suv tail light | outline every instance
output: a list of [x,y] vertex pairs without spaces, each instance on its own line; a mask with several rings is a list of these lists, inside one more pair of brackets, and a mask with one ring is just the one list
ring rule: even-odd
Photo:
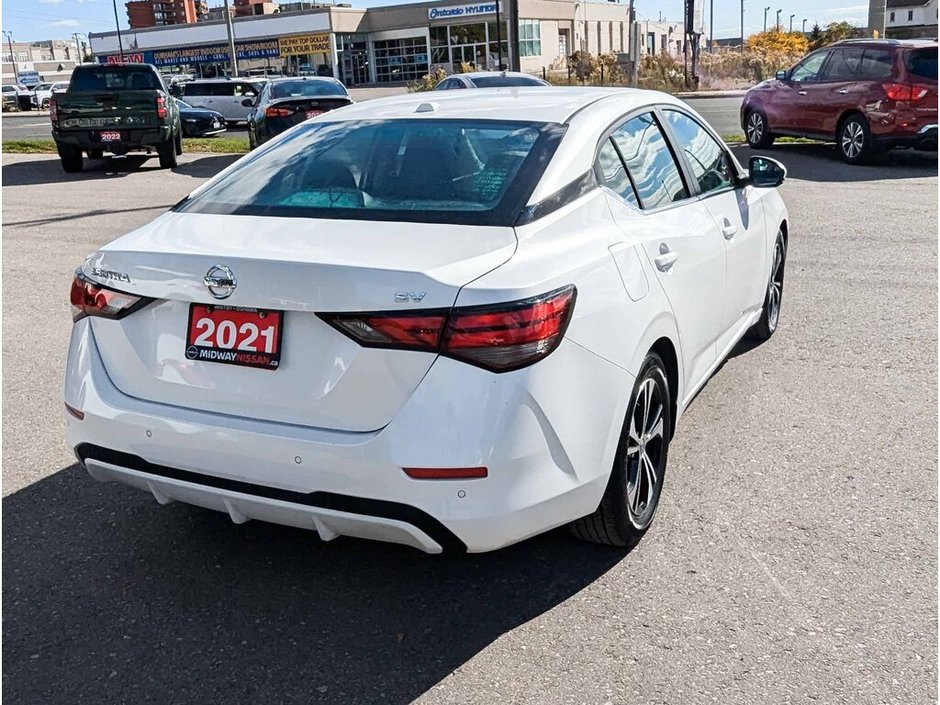
[[268,107],[265,111],[265,117],[269,118],[288,117],[295,113],[293,110],[287,108],[273,107]]
[[888,98],[893,101],[915,101],[919,100],[927,95],[929,91],[926,87],[908,84],[892,83],[884,83],[882,86]]
[[159,120],[166,120],[168,113],[164,96],[160,95],[156,95],[156,108],[157,116]]
[[80,272],[76,272],[70,291],[70,299],[73,309],[73,322],[88,316],[94,316],[115,319],[119,319],[150,303],[153,299],[133,295],[104,287],[85,278]]
[[57,127],[58,120],[57,109],[57,103],[54,94],[50,97],[49,108],[50,118],[53,128]]
[[533,298],[501,304],[455,308],[451,310],[421,310],[398,313],[392,312],[349,314],[317,314],[327,323],[365,347],[372,347],[433,352],[496,372],[506,372],[528,366],[547,356],[557,348],[569,323],[576,296],[576,287],[568,286]]

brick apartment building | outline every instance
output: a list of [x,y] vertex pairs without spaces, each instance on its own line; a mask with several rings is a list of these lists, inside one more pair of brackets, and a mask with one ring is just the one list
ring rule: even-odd
[[153,27],[195,23],[208,17],[208,8],[206,0],[127,0],[126,7],[130,29],[140,29]]

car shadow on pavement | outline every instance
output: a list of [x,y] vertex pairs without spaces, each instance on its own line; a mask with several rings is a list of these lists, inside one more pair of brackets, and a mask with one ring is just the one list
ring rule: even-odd
[[840,160],[834,144],[814,143],[784,143],[767,150],[754,150],[745,146],[737,147],[733,150],[741,163],[746,167],[750,158],[757,155],[768,156],[782,162],[787,169],[787,178],[820,182],[857,182],[936,177],[938,173],[937,152],[925,152],[910,150],[894,150],[875,156],[870,164],[860,165],[849,165]]
[[85,159],[83,172],[71,174],[64,172],[58,159],[51,159],[42,154],[42,158],[30,161],[18,161],[6,164],[2,168],[3,186],[38,185],[81,181],[95,179],[124,177],[147,168],[159,168],[156,156],[134,155],[123,157],[113,157],[107,156],[101,159]]
[[3,698],[5,703],[137,702],[408,703],[435,686],[446,688],[446,678],[500,636],[552,609],[591,584],[624,558],[623,551],[582,543],[560,529],[493,554],[430,557],[406,547],[341,538],[324,544],[311,532],[255,522],[236,527],[225,515],[184,505],[158,506],[150,496],[120,485],[94,483],[79,466],[73,465],[3,499]]
[[229,166],[244,155],[238,154],[215,154],[210,156],[202,157],[190,162],[181,163],[171,171],[175,173],[206,179],[214,176]]

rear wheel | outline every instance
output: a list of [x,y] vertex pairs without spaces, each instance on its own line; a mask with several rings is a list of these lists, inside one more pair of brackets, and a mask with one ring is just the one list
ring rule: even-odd
[[57,148],[63,170],[67,173],[77,173],[82,171],[83,167],[83,154],[80,148],[70,145],[65,145],[59,144]]
[[45,110],[49,109],[50,105],[51,102],[49,98],[44,98],[42,101],[41,105],[41,109]]
[[573,533],[584,540],[630,549],[638,543],[651,524],[658,504],[665,472],[672,421],[670,391],[663,361],[654,353],[650,353],[645,360],[635,384],[610,478],[602,500],[595,512],[574,522],[571,526]]
[[850,164],[862,164],[870,157],[874,150],[869,125],[865,118],[858,114],[848,116],[841,124],[837,136],[837,148],[843,161]]
[[769,339],[774,333],[778,327],[782,301],[786,253],[785,242],[782,231],[778,230],[774,250],[774,256],[769,280],[765,296],[765,300],[761,317],[758,322],[749,331],[751,337],[761,341]]
[[176,155],[182,155],[183,151],[182,134],[177,134],[174,142],[175,146]]
[[157,148],[159,163],[161,168],[173,168],[177,166],[176,140],[174,139],[159,144]]
[[774,142],[774,136],[769,130],[769,125],[765,114],[758,110],[752,110],[747,113],[745,120],[745,131],[747,142],[752,148],[761,149],[765,149],[771,147]]

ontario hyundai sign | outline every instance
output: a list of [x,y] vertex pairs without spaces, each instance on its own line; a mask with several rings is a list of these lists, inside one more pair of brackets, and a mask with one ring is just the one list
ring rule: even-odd
[[497,11],[497,3],[480,3],[445,7],[441,8],[428,8],[428,20],[453,19],[493,14]]

